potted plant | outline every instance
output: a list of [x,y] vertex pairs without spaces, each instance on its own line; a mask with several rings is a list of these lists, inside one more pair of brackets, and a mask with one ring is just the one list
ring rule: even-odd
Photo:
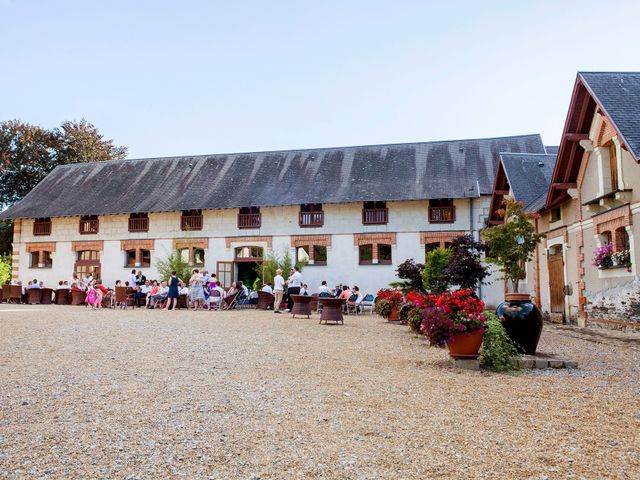
[[606,244],[599,246],[594,249],[594,254],[592,262],[592,265],[597,267],[599,269],[608,269],[614,265],[613,254],[613,245],[610,243],[606,243]]
[[628,272],[632,272],[631,271],[632,264],[630,256],[630,250],[621,250],[612,254],[611,258],[612,258],[614,265],[626,268]]
[[484,308],[484,302],[475,297],[473,289],[462,289],[452,292],[443,292],[437,295],[430,295],[428,300],[431,305],[423,309],[421,331],[427,337],[432,345],[447,346],[450,355],[454,358],[477,358],[482,342],[486,322],[486,318],[483,314]]
[[538,307],[532,303],[529,294],[519,292],[519,282],[526,278],[526,263],[532,260],[534,251],[545,234],[536,233],[533,223],[533,216],[524,211],[521,204],[512,199],[503,201],[504,207],[499,213],[505,219],[502,224],[484,230],[483,235],[488,244],[487,260],[498,265],[505,278],[512,288],[511,292],[505,294],[505,301],[498,306],[497,313],[501,319],[506,330],[521,352],[534,354],[542,331],[543,322],[541,313]]
[[421,334],[422,314],[423,309],[430,305],[427,295],[420,291],[411,291],[405,295],[405,305],[401,308],[406,309],[406,321],[409,325],[411,331],[417,334]]
[[389,321],[397,321],[399,318],[399,309],[403,302],[403,295],[398,289],[382,289],[378,291],[375,306],[376,313]]

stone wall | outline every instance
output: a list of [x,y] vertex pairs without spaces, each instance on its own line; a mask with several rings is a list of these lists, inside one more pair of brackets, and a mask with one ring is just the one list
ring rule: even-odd
[[586,291],[586,311],[589,321],[589,326],[632,332],[640,332],[640,280],[636,278],[627,283],[611,288],[594,292]]

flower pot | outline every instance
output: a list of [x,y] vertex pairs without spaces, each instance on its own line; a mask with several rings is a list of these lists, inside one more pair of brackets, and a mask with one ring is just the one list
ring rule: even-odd
[[519,352],[534,355],[539,341],[543,326],[543,321],[541,313],[537,306],[531,302],[530,295],[526,294],[505,294],[505,301],[498,306],[496,312],[510,338],[515,342]]
[[395,321],[399,320],[399,311],[398,307],[393,307],[391,310],[387,319],[389,321]]
[[449,354],[452,358],[459,359],[474,359],[478,357],[484,334],[481,330],[477,330],[469,334],[456,334],[451,342],[447,343]]

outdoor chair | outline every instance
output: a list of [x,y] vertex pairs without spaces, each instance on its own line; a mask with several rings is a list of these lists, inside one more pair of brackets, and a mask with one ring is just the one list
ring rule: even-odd
[[331,298],[331,296],[329,293],[323,292],[318,295],[317,306],[317,311],[318,313],[322,313],[323,308],[322,299],[325,298]]
[[369,310],[371,315],[373,315],[374,311],[374,296],[371,294],[366,294],[360,304],[360,307],[364,314],[365,310]]
[[3,294],[3,299],[8,303],[14,302],[15,303],[21,303],[22,297],[22,287],[19,285],[14,285],[6,284],[2,286]]
[[258,291],[258,300],[257,309],[267,310],[273,305],[274,301],[274,295],[268,292],[262,291]]
[[70,290],[71,300],[71,305],[79,306],[85,304],[86,292],[81,290]]
[[115,301],[116,307],[125,308],[128,306],[134,307],[134,298],[128,291],[128,287],[115,286]]
[[185,308],[183,309],[188,309],[188,295],[184,294],[180,294],[178,298],[176,308],[178,309]]
[[356,303],[358,296],[357,294],[352,294],[349,298],[346,303],[347,314],[353,314],[358,315],[358,306]]
[[27,290],[27,304],[40,304],[41,294],[41,289],[37,288],[32,288]]
[[69,289],[57,289],[55,292],[55,304],[60,305],[68,305],[69,303],[69,295],[70,297]]
[[53,290],[50,288],[42,288],[41,291],[40,303],[43,304],[51,304],[52,302],[52,298]]
[[222,303],[222,299],[221,295],[219,291],[215,289],[213,289],[210,293],[208,305],[210,310],[217,310],[221,309]]

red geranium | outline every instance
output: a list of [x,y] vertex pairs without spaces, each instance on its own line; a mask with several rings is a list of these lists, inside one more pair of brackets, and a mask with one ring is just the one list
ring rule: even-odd
[[380,289],[377,294],[379,300],[383,300],[388,302],[391,307],[400,307],[405,299],[400,291],[395,289]]

